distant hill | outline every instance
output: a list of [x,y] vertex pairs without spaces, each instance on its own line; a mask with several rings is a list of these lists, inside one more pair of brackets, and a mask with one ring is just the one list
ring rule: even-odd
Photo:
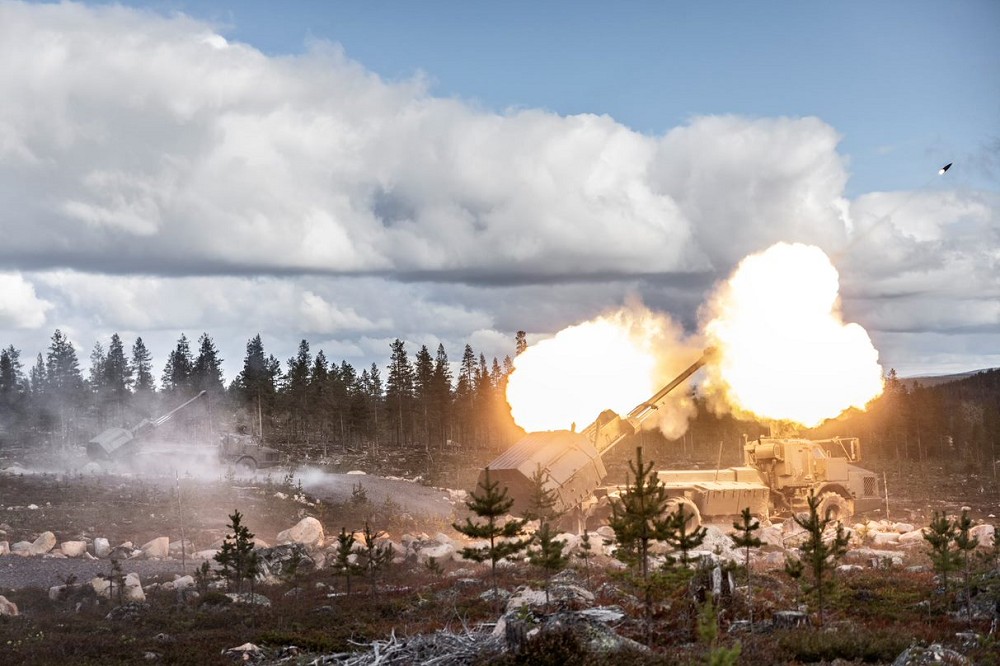
[[962,380],[990,370],[996,370],[996,368],[988,369],[982,369],[953,374],[909,377],[900,377],[899,380],[907,389],[911,389],[918,383],[925,388]]

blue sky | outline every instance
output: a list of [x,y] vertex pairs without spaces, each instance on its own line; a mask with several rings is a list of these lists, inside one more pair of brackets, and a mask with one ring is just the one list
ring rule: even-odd
[[[488,358],[510,353],[516,329],[536,340],[635,300],[672,316],[690,335],[699,332],[699,308],[742,258],[782,241],[816,244],[831,256],[840,274],[844,316],[868,330],[886,368],[932,375],[1000,365],[1000,26],[999,2],[541,2],[336,2],[188,1],[47,3],[0,0],[0,298],[0,340],[34,358],[59,326],[82,351],[118,332],[127,342],[141,334],[159,365],[180,334],[212,333],[226,360],[227,380],[237,373],[246,340],[260,331],[268,352],[287,360],[301,340],[360,367],[385,361],[392,338],[403,337],[410,350],[444,344],[454,361],[467,342]],[[935,174],[946,161],[956,164],[944,178]]]

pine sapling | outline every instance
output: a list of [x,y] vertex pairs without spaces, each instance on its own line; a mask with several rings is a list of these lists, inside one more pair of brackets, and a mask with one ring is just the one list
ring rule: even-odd
[[514,500],[508,496],[508,488],[499,489],[499,481],[491,481],[488,466],[485,470],[484,479],[478,486],[479,493],[473,493],[465,505],[482,521],[474,523],[471,518],[467,518],[464,524],[454,523],[452,527],[469,538],[489,540],[485,547],[465,547],[461,550],[463,557],[478,562],[490,561],[493,592],[499,610],[499,594],[497,578],[497,563],[504,558],[527,548],[528,540],[520,539],[526,520],[511,519],[501,523],[502,517],[509,512]]
[[971,536],[971,530],[973,522],[968,513],[968,509],[963,509],[960,517],[955,525],[956,531],[954,542],[957,552],[962,561],[963,584],[965,595],[967,621],[971,624],[972,621],[970,571],[970,555],[979,545],[979,538]]
[[363,553],[364,562],[362,566],[369,577],[371,596],[374,600],[377,589],[377,578],[379,573],[390,565],[394,555],[392,544],[387,541],[383,543],[377,543],[384,534],[370,527],[368,521],[364,521],[363,538],[365,546]]
[[576,554],[577,558],[583,560],[588,590],[591,586],[590,565],[590,560],[592,556],[593,547],[588,529],[584,529],[583,535],[581,536],[579,548]]
[[945,598],[948,594],[948,574],[958,568],[958,554],[952,547],[956,534],[956,527],[954,521],[950,520],[944,512],[934,512],[933,518],[928,528],[924,530],[923,537],[930,547],[929,553],[934,569],[941,577]]
[[813,589],[817,594],[818,618],[819,624],[823,625],[824,603],[824,593],[829,584],[825,575],[834,568],[838,559],[846,552],[849,539],[842,525],[838,522],[833,539],[828,542],[824,539],[824,531],[833,519],[820,516],[818,509],[820,499],[811,491],[807,500],[808,512],[805,516],[794,516],[795,522],[807,531],[807,539],[801,548],[805,562],[813,578]]
[[680,558],[668,554],[667,563],[679,562],[682,567],[687,567],[693,560],[688,553],[702,545],[707,532],[707,527],[698,527],[689,532],[689,528],[694,517],[693,513],[686,511],[684,503],[680,503],[674,512],[670,514],[669,523],[671,528],[663,534],[663,540],[676,552],[680,552]]
[[338,575],[344,576],[346,587],[346,594],[350,597],[351,591],[351,575],[356,569],[356,564],[351,560],[352,552],[356,539],[353,532],[347,532],[343,526],[337,537],[337,551],[334,561],[331,566],[334,572]]
[[729,533],[735,547],[744,549],[744,564],[746,572],[747,604],[749,615],[750,631],[753,632],[753,600],[752,577],[750,562],[750,555],[751,549],[760,547],[763,543],[754,533],[760,529],[760,522],[751,515],[750,507],[745,507],[740,514],[740,521],[733,522],[734,532]]
[[527,507],[523,513],[525,519],[530,520],[555,521],[561,514],[555,508],[558,502],[558,496],[553,488],[548,486],[549,473],[538,464],[531,478],[531,488],[527,503]]
[[565,567],[569,558],[563,554],[563,544],[555,540],[553,531],[548,521],[543,521],[535,537],[538,548],[529,553],[529,561],[534,565],[542,569],[545,579],[546,609],[550,602],[549,589],[552,575]]

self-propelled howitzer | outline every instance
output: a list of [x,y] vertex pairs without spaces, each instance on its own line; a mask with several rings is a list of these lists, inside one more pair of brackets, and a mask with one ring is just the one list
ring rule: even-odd
[[[511,512],[521,513],[528,507],[534,484],[532,478],[540,468],[545,475],[545,487],[553,491],[556,498],[555,511],[564,512],[579,509],[594,500],[594,494],[601,486],[607,474],[602,458],[623,440],[639,431],[645,421],[654,415],[670,393],[706,364],[713,352],[709,349],[695,362],[646,401],[638,405],[623,417],[611,410],[602,412],[595,421],[579,432],[560,430],[529,433],[488,465],[491,480],[508,489],[509,496],[515,500]],[[484,483],[484,472],[480,477],[479,483]]]
[[115,427],[107,429],[89,441],[86,448],[88,457],[94,460],[110,460],[121,459],[135,454],[146,433],[162,425],[171,419],[175,414],[206,395],[204,390],[170,411],[154,419],[144,419],[131,429]]

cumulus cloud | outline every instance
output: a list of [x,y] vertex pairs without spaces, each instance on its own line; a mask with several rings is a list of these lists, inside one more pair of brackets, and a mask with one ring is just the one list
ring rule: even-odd
[[813,243],[829,251],[842,275],[845,314],[878,330],[984,330],[994,324],[1000,268],[997,195],[972,191],[869,194],[850,202],[843,194],[848,172],[836,129],[818,118],[697,117],[659,137],[639,133],[604,115],[561,116],[532,108],[500,112],[432,95],[422,79],[387,83],[330,43],[316,42],[302,55],[275,57],[226,39],[204,21],[113,6],[1,2],[0,12],[0,139],[0,266],[29,276],[43,294],[21,298],[4,326],[60,324],[93,339],[117,330],[160,336],[165,347],[181,331],[209,330],[238,359],[246,338],[267,327],[280,359],[292,354],[299,335],[355,357],[385,357],[386,341],[402,336],[416,345],[444,342],[454,357],[469,340],[501,359],[512,330],[549,333],[621,304],[629,293],[691,325],[702,298],[741,258],[779,241]]
[[42,233],[20,234],[0,251],[5,260],[88,270],[162,273],[373,272],[423,277],[441,275],[468,281],[505,281],[549,275],[628,274],[724,269],[745,254],[778,239],[818,242],[837,239],[843,232],[836,205],[847,174],[836,151],[837,133],[818,119],[698,118],[660,138],[642,135],[603,115],[561,116],[533,109],[494,114],[457,100],[433,98],[419,80],[389,84],[348,59],[336,46],[320,43],[302,56],[271,58],[248,46],[226,42],[206,25],[184,17],[166,18],[123,8],[12,4],[0,7],[0,91],[7,102],[0,111],[0,168],[6,184],[3,201]]
[[15,273],[0,273],[0,327],[37,329],[46,323],[46,312],[52,308],[52,304],[37,297],[34,285],[24,279],[22,275]]

